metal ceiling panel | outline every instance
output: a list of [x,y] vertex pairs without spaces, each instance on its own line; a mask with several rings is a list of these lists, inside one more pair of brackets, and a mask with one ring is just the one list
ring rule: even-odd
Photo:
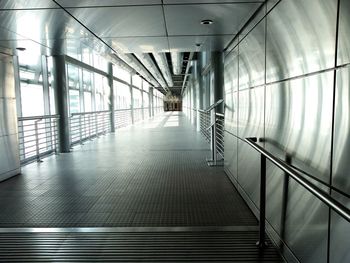
[[166,52],[169,50],[168,46],[168,42],[166,37],[126,37],[122,38],[103,38],[104,41],[108,43],[114,48],[119,51],[123,53],[145,53],[162,52]]
[[163,0],[164,4],[204,4],[221,3],[262,3],[266,1],[264,0]]
[[[261,4],[259,3],[238,3],[234,4],[221,4],[199,5],[168,5],[164,6],[165,12],[165,17],[169,34],[170,36],[183,35],[213,35],[232,34],[236,34],[243,25]],[[210,19],[215,22],[211,25],[202,25],[201,22],[204,19]]]
[[137,36],[135,37],[144,36],[165,36],[166,34],[162,10],[161,6],[144,6],[133,7],[127,6],[129,7],[122,7],[94,8],[93,10],[90,8],[67,9],[86,26],[101,37],[124,37]]
[[131,0],[133,1],[127,0],[73,0],[75,1],[69,0],[57,0],[58,3],[64,7],[81,7],[102,6],[129,6],[144,5],[142,6],[149,5],[154,5],[158,4],[160,5],[162,3],[161,0]]
[[23,38],[34,40],[40,42],[44,39],[76,38],[92,36],[91,34],[79,24],[70,17],[64,10],[58,9],[41,9],[39,10],[22,10],[0,11],[0,23],[2,27],[18,34]]
[[53,1],[43,0],[29,0],[31,1],[25,0],[15,0],[17,1],[9,0],[1,0],[0,3],[0,9],[23,9],[42,8],[58,8],[57,3],[56,5]]
[[[170,52],[188,52],[211,51],[222,51],[233,37],[233,35],[221,35],[217,36],[193,36],[173,37],[169,37]],[[202,44],[199,48],[196,44]]]
[[1,28],[0,26],[0,40],[11,40],[26,39],[25,37],[19,35],[4,28]]
[[0,47],[9,49],[13,50],[14,54],[18,53],[19,51],[14,50],[18,47],[24,48],[28,51],[30,51],[30,54],[34,56],[42,54],[45,55],[50,55],[51,53],[51,49],[46,46],[37,43],[30,40],[0,40]]

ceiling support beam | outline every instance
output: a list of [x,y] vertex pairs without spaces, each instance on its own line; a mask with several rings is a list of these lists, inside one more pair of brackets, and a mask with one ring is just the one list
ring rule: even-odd
[[194,52],[191,52],[189,56],[189,57],[185,73],[185,75],[182,86],[181,93],[181,97],[183,94],[184,90],[188,76],[188,74],[191,64],[194,54]]
[[171,52],[171,58],[173,70],[173,74],[176,75],[180,75],[182,72],[183,57],[183,53],[179,52]]
[[162,75],[155,64],[154,63],[152,59],[148,53],[134,53],[134,54],[136,57],[153,76],[163,89],[167,92],[169,91],[169,89]]
[[141,75],[149,82],[155,87],[159,87],[160,85],[160,84],[142,64],[131,54],[125,54],[119,53],[121,54],[115,55],[118,59],[118,57],[127,63],[130,67],[134,69],[134,71],[139,73]]
[[170,71],[169,67],[165,53],[152,53],[157,64],[168,86],[169,87],[173,87],[174,85],[172,77]]

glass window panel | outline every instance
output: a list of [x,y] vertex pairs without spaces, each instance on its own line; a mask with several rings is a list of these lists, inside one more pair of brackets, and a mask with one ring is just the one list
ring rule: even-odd
[[94,79],[95,89],[96,93],[98,93],[102,94],[103,92],[103,76],[96,73],[94,73]]
[[20,69],[20,76],[21,80],[33,80],[34,82],[35,78],[35,73],[34,71],[30,71],[22,69]]
[[145,81],[143,81],[143,89],[145,92],[149,92],[149,83]]
[[45,114],[44,111],[44,101],[43,88],[41,85],[29,84],[22,82],[21,83],[21,93],[22,113],[23,117],[34,116],[40,116]]
[[24,51],[21,51],[18,57],[19,64],[22,65],[33,67],[37,67],[40,66],[41,68],[41,53],[40,46],[34,43],[32,44],[28,43],[28,46],[25,47],[28,48]]
[[149,97],[148,93],[144,92],[143,95],[143,107],[149,107]]
[[79,91],[77,90],[69,90],[69,99],[70,113],[79,113],[80,111],[80,102]]
[[133,91],[133,96],[134,108],[141,108],[142,106],[142,100],[141,91],[137,89],[134,88]]
[[79,48],[79,43],[78,45],[76,39],[70,39],[68,38],[65,40],[66,44],[67,55],[76,59],[80,61],[81,59]]
[[54,89],[50,84],[49,93],[50,109],[50,113],[51,115],[55,115],[56,114],[55,99]]
[[129,109],[131,106],[131,99],[130,88],[129,86],[119,82],[115,81],[114,83],[115,91],[116,109]]
[[55,113],[56,115],[55,98],[55,92],[53,84],[53,61],[52,57],[48,57],[47,60],[48,70],[48,74],[49,92],[49,96],[50,110],[50,114],[54,115]]
[[142,80],[139,75],[133,75],[132,78],[132,85],[141,89],[142,87]]
[[104,97],[101,94],[97,93],[95,97],[96,110],[99,111],[100,111],[104,110],[102,98]]
[[85,112],[91,112],[92,110],[92,97],[90,92],[84,92],[84,108]]
[[115,77],[128,83],[130,83],[130,79],[131,77],[130,73],[126,70],[116,65],[113,65],[113,74]]
[[86,63],[87,64],[91,65],[92,59],[91,49],[88,47],[84,45],[82,45],[82,62]]
[[75,89],[79,90],[80,89],[79,76],[79,68],[70,64],[67,64],[67,73],[68,83],[69,89]]
[[96,52],[93,52],[93,59],[94,67],[103,71],[106,72],[108,71],[108,64],[107,60],[106,60],[100,55]]
[[83,69],[83,90],[86,91],[91,91],[92,89],[92,73],[89,71]]
[[102,81],[103,85],[103,89],[104,97],[103,95],[104,106],[104,110],[108,110],[109,109],[110,101],[110,88],[108,83],[108,79],[105,77],[103,77]]

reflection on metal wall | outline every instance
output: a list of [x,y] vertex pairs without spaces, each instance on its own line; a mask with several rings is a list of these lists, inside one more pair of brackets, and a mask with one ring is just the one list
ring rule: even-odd
[[13,61],[11,57],[0,53],[0,181],[6,179],[19,173],[20,171],[20,164],[18,146],[17,115],[16,110],[15,92],[14,75]]
[[[350,66],[345,64],[350,63],[350,25],[349,21],[350,5],[348,0],[340,0],[339,24],[337,24],[337,0],[282,0],[276,5],[277,1],[267,1],[267,9],[263,9],[257,16],[260,22],[256,18],[239,39],[240,43],[225,56],[225,170],[231,179],[238,185],[253,211],[258,211],[259,201],[259,180],[260,172],[259,155],[241,140],[247,137],[260,137],[266,149],[279,158],[286,160],[299,169],[314,176],[325,184],[329,183],[350,196],[349,158],[350,152],[349,132],[350,128]],[[326,262],[329,253],[331,263],[340,262],[350,262],[350,225],[333,213],[329,223],[329,209],[309,193],[292,180],[285,178],[283,172],[268,162],[267,167],[267,217],[270,232],[273,236],[284,240],[283,249],[285,253],[292,251],[295,257],[302,262]],[[350,207],[350,200],[333,190],[332,194],[342,202]],[[270,13],[264,18],[265,11],[271,9]],[[337,25],[340,38],[336,39]],[[313,181],[327,190],[325,186]],[[342,68],[335,71],[336,66]],[[332,131],[334,122],[334,138]],[[330,237],[328,234],[330,224]],[[288,257],[293,257],[289,252]],[[338,53],[336,48],[338,42]]]
[[337,0],[311,0],[307,1],[301,0],[284,0],[279,3],[271,12],[267,17],[267,49],[266,74],[267,82],[275,81],[290,77],[296,76],[332,67],[334,66],[335,43],[336,27],[336,6]]

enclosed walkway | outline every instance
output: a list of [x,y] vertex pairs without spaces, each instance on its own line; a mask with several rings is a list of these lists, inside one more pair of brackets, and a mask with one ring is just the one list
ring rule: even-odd
[[133,127],[117,130],[116,134],[108,134],[85,144],[74,147],[71,153],[45,158],[43,163],[33,163],[24,167],[21,175],[0,184],[0,223],[2,227],[71,227],[84,226],[91,227],[114,226],[229,226],[236,225],[253,226],[258,222],[233,187],[221,168],[209,168],[206,163],[206,157],[210,156],[209,146],[194,129],[182,113],[170,113]]
[[169,113],[157,118],[132,127],[118,130],[115,134],[107,134],[97,139],[75,147],[71,153],[63,154],[45,159],[43,163],[32,163],[23,168],[21,175],[8,180],[0,184],[0,233],[0,262],[62,261],[97,262],[232,262],[280,262],[281,258],[270,242],[267,249],[261,250],[256,247],[255,243],[258,238],[258,229],[256,219],[237,192],[221,168],[209,168],[205,160],[210,154],[208,145],[182,113]]

